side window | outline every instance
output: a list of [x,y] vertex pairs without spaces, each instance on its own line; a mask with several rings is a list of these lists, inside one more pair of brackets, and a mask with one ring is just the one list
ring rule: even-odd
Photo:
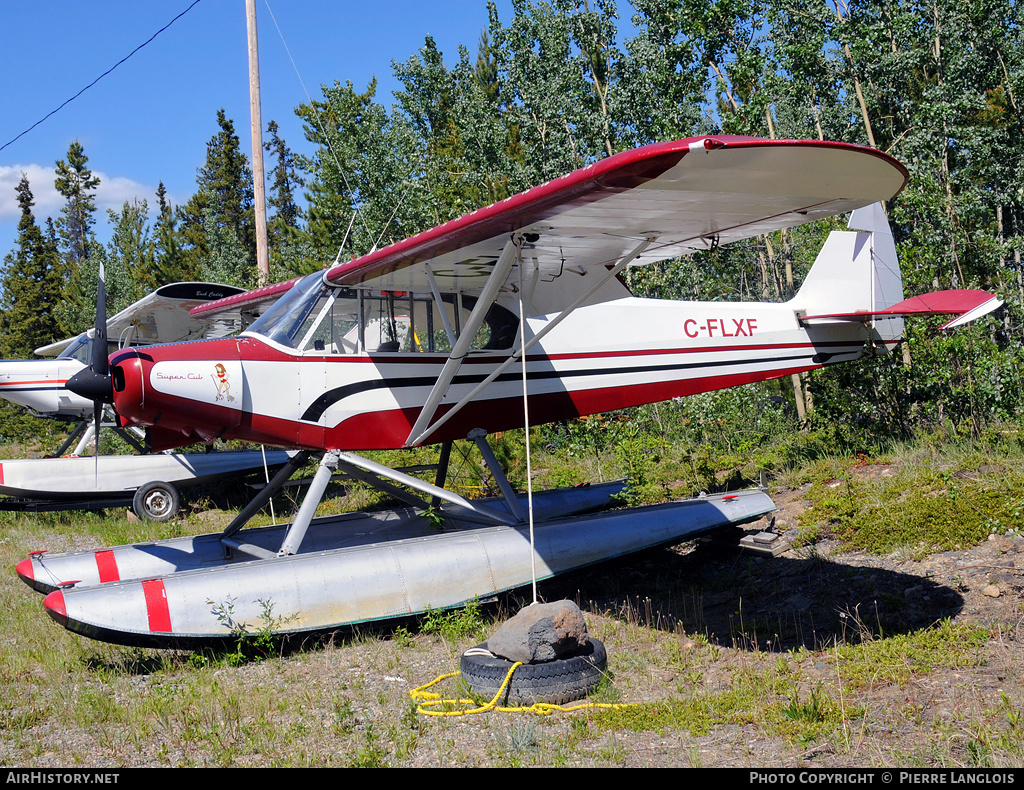
[[[429,295],[401,292],[376,292],[366,299],[369,308],[366,313],[365,345],[369,351],[417,353],[444,353],[453,350],[446,325],[457,338],[466,324],[476,303],[475,298],[467,295],[445,294],[439,303]],[[471,349],[480,350],[509,349],[514,344],[519,323],[517,315],[494,303],[490,308],[471,345]]]
[[[494,302],[490,307],[481,326],[477,332],[470,348],[478,350],[502,350],[511,348],[515,342],[519,325],[519,317],[507,309]],[[463,316],[463,323],[467,320],[476,303],[473,297],[463,296],[462,302]]]
[[305,353],[337,355],[356,353],[358,349],[359,333],[358,310],[358,299],[355,292],[347,289],[332,289],[320,298],[307,316],[297,335],[301,337],[299,349]]

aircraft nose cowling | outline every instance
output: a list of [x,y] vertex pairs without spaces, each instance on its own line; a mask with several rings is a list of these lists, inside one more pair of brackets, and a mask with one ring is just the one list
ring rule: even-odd
[[146,424],[143,420],[145,405],[145,373],[142,366],[142,360],[135,356],[120,359],[111,366],[112,396],[115,409],[124,424]]
[[112,358],[111,372],[114,404],[122,424],[152,427],[182,435],[192,441],[210,442],[225,435],[240,423],[243,406],[244,381],[237,343],[232,339],[219,339],[129,351]]

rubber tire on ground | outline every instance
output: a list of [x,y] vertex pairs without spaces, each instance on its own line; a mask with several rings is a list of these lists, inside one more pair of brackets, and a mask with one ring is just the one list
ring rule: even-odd
[[136,491],[133,498],[133,510],[139,518],[161,522],[167,521],[174,517],[180,507],[180,496],[174,485],[160,481],[152,481],[145,484]]
[[[590,638],[588,645],[572,656],[541,663],[522,665],[515,670],[509,686],[497,704],[506,705],[528,705],[538,702],[561,704],[584,698],[596,688],[604,675],[607,664],[607,655],[603,642]],[[498,691],[514,662],[498,657],[463,654],[460,660],[461,676],[472,692],[490,701]],[[486,642],[478,647],[488,649]]]

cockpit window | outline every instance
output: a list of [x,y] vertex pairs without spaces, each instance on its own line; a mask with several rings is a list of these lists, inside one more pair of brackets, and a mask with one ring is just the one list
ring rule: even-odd
[[308,319],[315,306],[321,291],[328,290],[322,283],[322,273],[316,272],[306,277],[297,284],[249,327],[249,331],[261,334],[283,345],[294,347],[298,339],[296,337],[304,321]]
[[[249,327],[248,331],[260,334],[303,353],[350,354],[362,351],[401,353],[443,352],[451,350],[449,330],[457,337],[475,305],[473,296],[444,294],[439,304],[431,295],[391,291],[356,290],[323,285],[321,273],[316,273],[301,281]],[[518,322],[517,316],[496,303],[490,309],[472,344],[473,349],[507,349],[514,343]]]
[[[87,365],[91,363],[91,357],[92,341],[91,334],[92,330],[88,333],[84,333],[75,338],[57,357],[65,359],[71,358],[81,362]],[[118,344],[108,339],[107,347],[108,355],[114,353],[119,350]]]
[[90,359],[90,352],[91,344],[84,333],[75,338],[56,358],[72,358],[89,365]]

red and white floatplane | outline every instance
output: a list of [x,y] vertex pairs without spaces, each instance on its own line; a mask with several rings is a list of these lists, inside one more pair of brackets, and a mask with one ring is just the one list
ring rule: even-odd
[[[530,502],[507,483],[486,441],[486,434],[725,388],[888,353],[900,339],[907,314],[951,314],[953,327],[995,309],[1001,302],[982,291],[950,291],[905,298],[893,238],[881,204],[901,192],[909,174],[899,162],[876,150],[852,144],[713,136],[675,141],[627,151],[388,247],[304,278],[199,306],[195,315],[241,314],[274,303],[238,337],[125,350],[98,364],[89,397],[113,403],[122,426],[145,426],[155,447],[227,437],[302,451],[223,533],[61,555],[35,554],[17,567],[26,582],[47,594],[44,607],[55,620],[74,632],[109,641],[152,646],[189,645],[256,628],[296,634],[400,617],[466,602],[649,547],[675,543],[723,525],[753,520],[775,507],[764,491],[752,490],[649,507],[601,511],[619,489],[617,484],[539,493]],[[798,293],[786,303],[668,301],[633,297],[619,277],[624,268],[678,257],[850,211],[849,230],[831,232]],[[314,520],[328,480],[339,469],[407,502],[407,509]],[[474,438],[504,494],[495,501],[466,500],[444,487],[452,440]],[[293,523],[279,528],[243,529],[249,518],[310,454],[319,454],[319,468]],[[434,483],[370,461],[357,451],[413,447],[442,444]]]

